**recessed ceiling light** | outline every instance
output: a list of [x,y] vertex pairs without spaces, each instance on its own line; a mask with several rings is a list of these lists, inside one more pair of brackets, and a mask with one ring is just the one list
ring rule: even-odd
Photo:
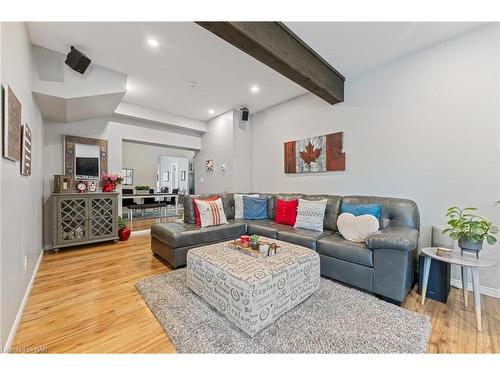
[[150,38],[147,41],[148,45],[150,45],[152,47],[158,47],[159,45],[159,44],[158,40]]
[[256,85],[254,85],[250,87],[250,91],[253,93],[256,93],[260,91],[259,87]]
[[213,114],[216,112],[212,109],[210,109],[208,110],[209,114]]

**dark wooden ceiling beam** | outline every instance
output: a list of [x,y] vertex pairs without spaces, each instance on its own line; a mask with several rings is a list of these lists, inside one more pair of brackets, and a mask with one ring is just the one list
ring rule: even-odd
[[213,33],[306,89],[331,104],[335,104],[344,100],[344,84],[345,78],[284,25],[279,22],[195,22],[199,25]]

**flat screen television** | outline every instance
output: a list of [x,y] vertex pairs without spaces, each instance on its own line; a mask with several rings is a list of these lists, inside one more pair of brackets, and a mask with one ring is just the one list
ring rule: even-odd
[[93,157],[76,157],[76,176],[79,176],[89,178],[99,178],[99,158]]

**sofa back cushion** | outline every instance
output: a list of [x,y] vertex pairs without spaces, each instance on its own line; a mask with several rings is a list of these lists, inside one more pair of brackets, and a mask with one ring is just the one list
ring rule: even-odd
[[235,218],[235,209],[234,194],[232,193],[223,193],[225,194],[220,194],[220,195],[222,199],[224,209],[226,217],[229,221]]
[[324,229],[335,231],[337,231],[337,220],[340,213],[340,206],[342,198],[341,196],[329,195],[323,195],[305,195],[303,199],[312,200],[322,200],[327,199],[327,204],[324,219]]
[[367,196],[346,196],[342,198],[342,203],[353,204],[381,204],[382,208],[379,221],[381,229],[387,228],[390,225],[403,226],[418,230],[420,226],[420,218],[418,206],[414,201],[407,199],[385,197]]
[[219,194],[206,194],[204,195],[189,195],[185,196],[183,205],[184,211],[184,222],[188,224],[196,224],[196,215],[194,203],[193,199],[196,198],[202,199],[206,199]]
[[201,226],[201,218],[198,204],[196,203],[202,200],[205,201],[213,201],[221,198],[219,197],[221,196],[215,195],[208,198],[201,198],[201,197],[193,199],[193,204],[195,212],[196,224],[197,226]]
[[228,223],[225,214],[221,197],[213,200],[194,199],[194,203],[197,208],[198,206],[200,217],[202,227],[216,226]]
[[244,210],[243,209],[244,219],[249,220],[266,219],[268,216],[267,206],[268,204],[268,197],[261,197],[243,196]]
[[298,204],[298,199],[291,200],[287,200],[277,199],[276,201],[275,218],[275,222],[279,224],[289,225],[290,226],[294,226],[296,221]]
[[225,213],[227,220],[234,219],[234,201],[233,194],[229,193],[215,193],[213,194],[191,195],[185,196],[183,205],[184,209],[184,222],[188,224],[196,224],[196,214],[193,199],[195,198],[200,199],[204,199],[215,196],[221,197]]
[[243,219],[244,217],[244,211],[243,198],[244,196],[255,197],[259,197],[259,194],[245,194],[235,193],[233,194],[234,202],[234,213],[235,211],[234,218],[237,219]]
[[267,205],[268,217],[266,217],[270,220],[274,220],[275,212],[275,194],[269,193],[258,193],[254,192],[249,194],[259,194],[260,197],[267,197],[268,200]]
[[381,204],[349,204],[342,201],[340,209],[341,213],[349,213],[355,216],[359,216],[368,214],[374,216],[379,221],[380,217],[382,206]]
[[297,212],[296,222],[294,226],[296,228],[307,229],[317,231],[323,231],[324,227],[324,216],[326,209],[327,200],[311,200],[299,199],[299,202]]
[[303,197],[305,195],[298,193],[278,193],[272,195],[270,200],[272,201],[272,206],[270,210],[268,210],[269,212],[269,219],[274,221],[275,220],[276,212],[276,205],[278,200],[283,200],[288,201],[298,199]]

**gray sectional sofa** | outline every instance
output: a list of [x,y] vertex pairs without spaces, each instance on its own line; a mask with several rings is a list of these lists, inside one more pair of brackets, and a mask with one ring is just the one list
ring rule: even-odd
[[[320,256],[322,275],[351,285],[378,295],[394,303],[402,303],[412,284],[419,232],[419,211],[415,202],[405,199],[364,196],[343,196],[291,194],[260,194],[268,197],[268,220],[248,220],[234,219],[234,194],[220,194],[228,221],[227,225],[204,228],[195,225],[195,215],[193,201],[194,196],[186,196],[184,202],[184,223],[154,224],[151,229],[151,245],[153,253],[163,258],[175,268],[186,265],[186,255],[189,249],[236,238],[244,234],[256,234],[304,246],[317,251]],[[356,243],[345,240],[338,234],[336,222],[340,211],[341,202],[353,204],[381,203],[382,208],[379,231],[371,236],[364,243]],[[299,197],[310,200],[328,199],[324,222],[324,229],[321,233],[274,223],[275,205],[277,199],[294,199]]]

